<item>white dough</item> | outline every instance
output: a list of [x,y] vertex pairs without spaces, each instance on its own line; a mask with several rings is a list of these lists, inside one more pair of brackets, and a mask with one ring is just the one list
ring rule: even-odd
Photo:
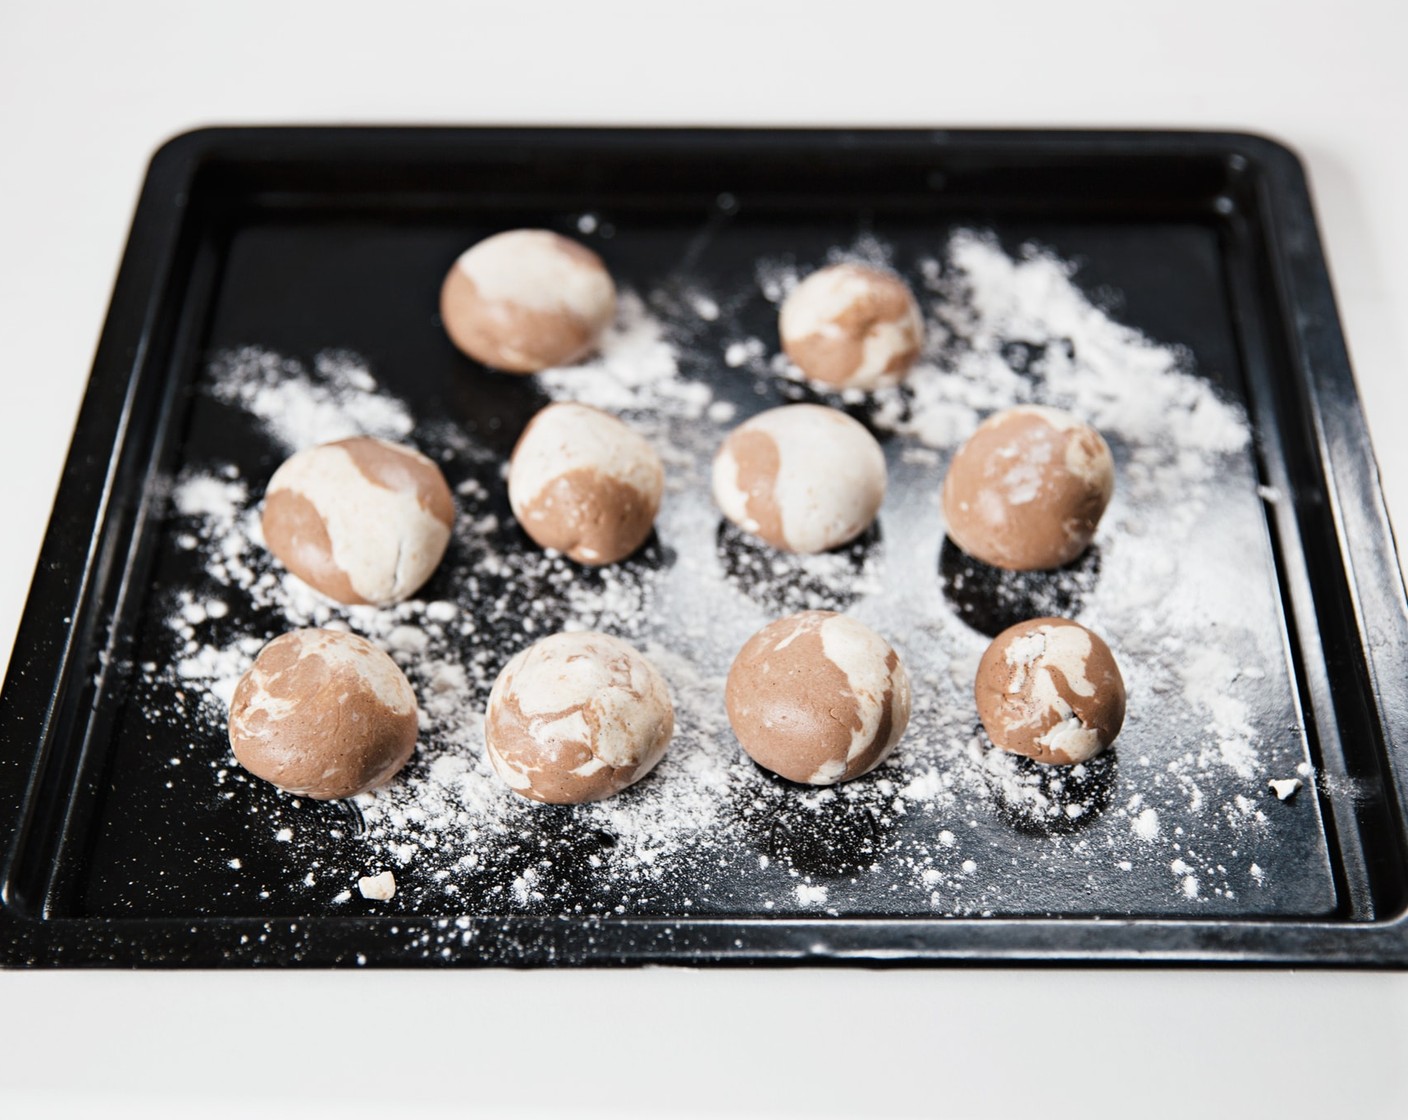
[[[789,294],[780,311],[779,332],[786,348],[810,337],[843,344],[849,331],[840,322],[854,306],[869,300],[879,284],[886,288],[903,282],[868,267],[844,264],[821,269],[808,276]],[[888,368],[897,356],[916,353],[922,341],[924,330],[922,314],[912,297],[907,295],[904,307],[897,317],[869,323],[861,340],[861,360],[844,379],[830,387],[870,390],[899,382],[905,371]]]
[[[268,494],[286,490],[300,494],[315,507],[325,524],[335,564],[346,574],[353,589],[369,603],[382,604],[400,601],[424,584],[439,563],[450,536],[450,528],[422,507],[414,494],[390,490],[369,480],[342,446],[324,445],[300,451],[279,467],[269,483]],[[405,454],[409,449],[393,444],[385,445]]]
[[1033,703],[1024,725],[1042,724],[1052,712],[1058,720],[1036,741],[1049,749],[1064,752],[1071,764],[1086,761],[1102,751],[1098,730],[1089,726],[1076,715],[1067,700],[1060,695],[1052,670],[1060,672],[1071,691],[1082,697],[1095,697],[1095,685],[1089,680],[1087,667],[1092,647],[1089,633],[1079,626],[1045,626],[1014,640],[1005,652],[1005,661],[1015,670],[1007,691],[1014,694],[1024,690],[1029,672],[1034,675],[1029,693]]
[[[314,655],[322,660],[331,674],[345,669],[372,689],[378,703],[393,715],[402,715],[416,710],[415,696],[404,674],[388,656],[370,643],[356,636],[337,631],[307,629],[294,632],[298,640],[298,662]],[[251,717],[261,712],[267,721],[265,734],[271,734],[276,724],[299,709],[300,699],[273,695],[268,688],[268,681],[258,661],[249,670],[251,697],[244,706],[246,724],[257,722]]]
[[784,336],[800,338],[815,334],[832,335],[839,333],[836,321],[854,304],[864,298],[873,284],[866,272],[844,267],[822,268],[810,274],[788,295],[780,310],[779,327]]
[[[1053,710],[1062,720],[1038,741],[1058,748],[1054,735],[1069,738],[1088,729],[1077,720],[1077,726],[1069,726],[1073,710],[1061,696],[1051,671],[1060,671],[1070,689],[1079,697],[1095,696],[1095,686],[1087,676],[1087,663],[1093,648],[1089,633],[1080,626],[1044,626],[1039,629],[1014,640],[1005,652],[1005,660],[1015,670],[1008,686],[1008,693],[1016,694],[1026,689],[1028,672],[1035,676],[1028,691],[1033,703],[1026,724],[1040,724]],[[1074,752],[1062,746],[1075,762],[1088,757],[1099,751],[1098,738]]]
[[1056,707],[1065,713],[1060,721],[1052,726],[1046,733],[1038,737],[1037,741],[1050,750],[1063,752],[1072,764],[1086,761],[1100,753],[1102,748],[1098,730],[1087,726],[1069,707],[1064,701],[1059,701]]
[[364,898],[371,900],[386,901],[394,897],[396,890],[396,883],[393,871],[387,870],[373,876],[364,876],[359,878],[358,883],[359,891]]
[[472,282],[485,300],[508,302],[527,309],[542,311],[565,311],[599,331],[612,320],[615,308],[615,288],[608,274],[563,250],[561,237],[548,231],[526,229],[503,232],[479,242],[459,256],[457,266]]
[[649,442],[619,419],[596,408],[567,402],[551,404],[535,416],[532,426],[513,453],[508,479],[509,499],[515,516],[524,521],[527,508],[557,479],[575,470],[591,470],[632,487],[657,506],[663,490],[663,467],[659,456]]
[[747,508],[747,494],[743,491],[739,478],[739,464],[729,445],[726,441],[711,464],[711,489],[716,504],[727,519],[749,533],[756,533],[759,528],[758,522],[749,515]]
[[[860,424],[841,412],[818,405],[802,404],[771,409],[750,419],[736,431],[758,431],[769,437],[778,449],[778,471],[771,493],[777,505],[786,548],[805,554],[824,551],[853,539],[873,522],[885,495],[886,473],[884,455],[874,437]],[[760,527],[747,511],[747,497],[739,481],[740,467],[731,439],[724,444],[713,465],[714,498],[725,516],[747,531],[756,533]]]
[[[909,679],[902,663],[897,663],[893,671],[886,665],[891,649],[887,642],[872,630],[844,614],[837,614],[823,621],[819,629],[824,654],[845,676],[849,687],[856,698],[856,706],[862,725],[852,731],[845,762],[849,763],[874,742],[883,716],[888,710],[901,727],[908,720],[911,704]],[[872,762],[872,767],[885,759],[893,748],[893,742]],[[887,706],[884,701],[887,690],[893,691],[891,705]]]
[[[552,757],[559,743],[589,743],[593,756],[604,764],[615,768],[640,766],[646,760],[641,751],[648,741],[641,731],[662,721],[659,713],[672,707],[663,678],[631,647],[622,641],[596,632],[567,632],[550,636],[519,652],[503,669],[495,693],[510,693],[523,715],[529,718],[532,736],[545,755]],[[628,669],[624,679],[613,668],[623,665]]]
[[887,373],[887,368],[896,356],[913,348],[922,330],[922,322],[916,313],[914,318],[896,322],[876,323],[863,341],[862,361],[847,383],[847,387],[871,389],[898,382],[899,375]]

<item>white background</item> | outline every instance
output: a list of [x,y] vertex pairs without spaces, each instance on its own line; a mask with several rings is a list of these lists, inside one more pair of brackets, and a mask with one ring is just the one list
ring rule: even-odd
[[[0,651],[10,650],[147,156],[170,134],[208,123],[341,122],[1195,126],[1265,131],[1287,141],[1306,158],[1360,386],[1397,523],[1408,526],[1408,442],[1397,432],[1408,404],[1408,160],[1404,7],[1395,2],[963,3],[546,3],[0,3]],[[572,1101],[592,1115],[1032,1115],[1401,1116],[1408,1112],[1408,976],[1396,974],[1029,971],[720,973],[651,970],[607,973],[0,974],[0,1114],[236,1115],[278,1101],[300,1114],[564,1115]]]

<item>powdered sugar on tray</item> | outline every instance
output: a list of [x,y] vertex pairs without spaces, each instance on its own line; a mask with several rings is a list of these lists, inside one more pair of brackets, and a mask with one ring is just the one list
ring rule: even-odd
[[240,406],[262,422],[268,432],[290,450],[358,435],[370,435],[394,440],[408,436],[415,424],[403,402],[376,391],[378,385],[363,361],[355,355],[337,351],[323,351],[316,356],[313,369],[307,372],[300,362],[254,347],[218,356],[211,370],[211,390],[217,399]]
[[[209,462],[178,477],[171,496],[171,542],[197,563],[200,578],[165,603],[174,656],[142,667],[156,683],[147,701],[151,717],[180,722],[225,793],[248,798],[259,788],[232,763],[223,732],[232,687],[265,640],[295,626],[346,626],[384,647],[408,674],[422,706],[422,737],[412,765],[387,787],[358,798],[351,826],[307,828],[296,800],[272,794],[269,836],[282,829],[309,868],[307,891],[330,906],[352,905],[367,869],[395,869],[395,895],[380,904],[406,911],[600,914],[1125,912],[1135,878],[1153,885],[1167,911],[1192,911],[1277,885],[1270,805],[1287,812],[1314,799],[1279,805],[1266,783],[1303,761],[1298,735],[1264,736],[1295,717],[1265,707],[1266,679],[1286,674],[1281,652],[1253,622],[1274,608],[1238,557],[1262,547],[1246,417],[1193,370],[1191,356],[1118,322],[1081,293],[1072,265],[1037,247],[1010,256],[989,234],[960,230],[941,254],[917,266],[930,335],[922,363],[901,387],[845,404],[886,436],[892,493],[876,529],[844,550],[811,558],[772,554],[721,523],[708,502],[708,461],[735,416],[811,394],[769,342],[738,334],[727,311],[743,296],[694,283],[682,300],[623,292],[618,319],[595,359],[537,377],[543,393],[618,411],[656,443],[667,461],[668,491],[654,539],[628,564],[590,571],[534,548],[514,525],[502,492],[501,461],[439,417],[418,417],[357,354],[329,351],[308,362],[253,347],[219,354],[210,365],[206,389],[286,451],[361,432],[411,442],[442,462],[460,503],[452,548],[422,598],[384,609],[333,605],[284,572],[265,554],[257,514],[265,479]],[[500,666],[527,642],[560,629],[602,629],[635,643],[670,681],[678,729],[666,758],[650,778],[608,802],[561,808],[524,802],[495,779],[482,756],[482,707]],[[804,790],[767,777],[740,754],[724,716],[721,686],[734,652],[767,619],[808,606],[848,610],[892,639],[916,681],[912,727],[893,758],[870,777],[832,789]],[[1067,571],[1016,577],[981,569],[944,542],[935,496],[949,454],[989,411],[1029,401],[1069,408],[1100,426],[1117,455],[1118,491],[1091,555]],[[1041,612],[1078,616],[1111,641],[1129,683],[1130,718],[1115,750],[1082,766],[1047,769],[990,748],[972,712],[972,671],[989,631]],[[754,295],[777,303],[798,279],[790,263],[761,261]],[[1244,475],[1245,510],[1211,498],[1230,473]],[[871,238],[833,255],[887,263],[887,247]]]
[[539,384],[555,399],[575,400],[618,413],[630,414],[637,423],[675,419],[699,419],[712,401],[713,394],[708,384],[680,377],[675,347],[667,339],[664,325],[648,311],[640,296],[627,290],[620,298],[617,320],[608,330],[598,354],[575,366],[546,370],[538,375]]

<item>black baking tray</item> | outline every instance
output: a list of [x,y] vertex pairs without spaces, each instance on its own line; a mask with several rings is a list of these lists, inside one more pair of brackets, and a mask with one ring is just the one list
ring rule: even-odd
[[[1300,163],[1280,144],[1249,134],[1156,132],[237,128],[203,130],[172,140],[151,163],[0,703],[0,821],[6,822],[0,960],[11,965],[428,965],[1118,963],[1401,966],[1408,962],[1407,622],[1401,577]],[[610,216],[612,269],[627,282],[682,266],[725,268],[730,237],[738,260],[788,247],[816,259],[836,240],[875,230],[902,244],[907,231],[977,225],[1014,244],[1035,237],[1083,260],[1082,282],[1119,292],[1121,314],[1142,331],[1183,344],[1246,411],[1254,435],[1246,483],[1281,498],[1251,506],[1265,525],[1266,582],[1286,649],[1288,739],[1312,769],[1298,823],[1280,834],[1303,874],[1267,904],[1240,903],[1215,916],[1134,895],[1093,907],[1053,874],[1051,891],[1023,909],[941,917],[869,899],[828,914],[764,913],[736,893],[707,912],[676,907],[668,890],[626,911],[509,913],[480,899],[458,908],[407,889],[392,913],[311,905],[297,892],[232,893],[206,857],[244,850],[243,822],[212,808],[210,789],[171,779],[165,729],[143,722],[133,700],[154,657],[151,611],[180,569],[168,555],[167,483],[191,459],[246,454],[237,425],[196,392],[212,350],[252,342],[290,354],[346,345],[404,371],[406,398],[447,411],[501,458],[541,398],[526,379],[464,380],[464,365],[433,324],[434,287],[457,250],[492,229],[531,224],[578,232],[580,213]],[[276,877],[289,845],[245,853]],[[656,541],[642,562],[670,565],[670,549]],[[319,821],[323,807],[277,807]],[[264,447],[250,473],[272,468]]]

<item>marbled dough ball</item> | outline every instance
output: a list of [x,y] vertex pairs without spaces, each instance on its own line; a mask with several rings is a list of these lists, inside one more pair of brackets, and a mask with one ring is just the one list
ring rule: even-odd
[[458,258],[443,282],[440,300],[441,318],[452,341],[463,353],[492,368],[515,373],[530,373],[579,360],[593,350],[615,315],[616,291],[610,275],[598,255],[578,242],[549,231],[525,229],[499,233],[475,244]]
[[491,691],[485,717],[486,753],[495,772],[519,795],[542,802],[569,804],[598,800],[614,795],[644,777],[661,759],[673,734],[674,716],[668,687],[655,666],[629,644],[600,632],[567,632],[546,637],[516,654],[502,669]]
[[892,751],[907,727],[911,704],[909,676],[895,651],[882,637],[851,617],[831,611],[805,611],[773,622],[754,635],[740,650],[727,677],[725,700],[729,720],[744,751],[760,765],[792,781],[827,786],[863,775],[881,763]]
[[809,379],[832,389],[872,390],[899,382],[910,369],[922,348],[924,330],[921,312],[907,285],[891,272],[847,262],[813,272],[790,293],[780,309],[779,330],[784,351]]
[[590,406],[564,402],[549,405],[534,416],[516,444],[509,466],[508,489],[511,508],[523,529],[539,545],[561,551],[580,564],[605,565],[624,559],[640,547],[650,533],[660,505],[664,482],[663,463],[650,443],[615,416]]
[[355,437],[299,451],[278,468],[268,485],[262,515],[262,532],[268,548],[287,569],[321,593],[345,604],[390,605],[410,597],[425,583],[442,559],[450,537],[454,514],[453,496],[437,464],[409,447],[369,437]]
[[1022,406],[994,414],[984,421],[954,456],[943,484],[942,499],[949,537],[967,554],[992,566],[1012,570],[1054,569],[1074,560],[1088,548],[1114,490],[1114,467],[1110,449],[1098,431],[1071,414],[1053,408]]
[[778,407],[756,415],[731,431],[712,462],[712,486],[715,502],[730,521],[774,547],[797,553],[813,553],[835,548],[856,538],[872,524],[882,503],[886,487],[886,465],[881,447],[865,427],[841,411],[809,403]]
[[415,748],[418,730],[417,703],[409,682],[389,656],[361,637],[342,631],[306,629],[287,633],[266,644],[235,688],[230,708],[229,737],[236,758],[247,771],[291,793],[318,799],[347,798],[384,784],[404,766]]
[[975,697],[981,721],[996,746],[1047,764],[1072,764],[1088,760],[1103,751],[1117,736],[1124,720],[1126,697],[1124,682],[1110,649],[1100,637],[1074,621],[1056,618],[1040,618],[1018,624],[997,635],[981,659],[975,681]]

